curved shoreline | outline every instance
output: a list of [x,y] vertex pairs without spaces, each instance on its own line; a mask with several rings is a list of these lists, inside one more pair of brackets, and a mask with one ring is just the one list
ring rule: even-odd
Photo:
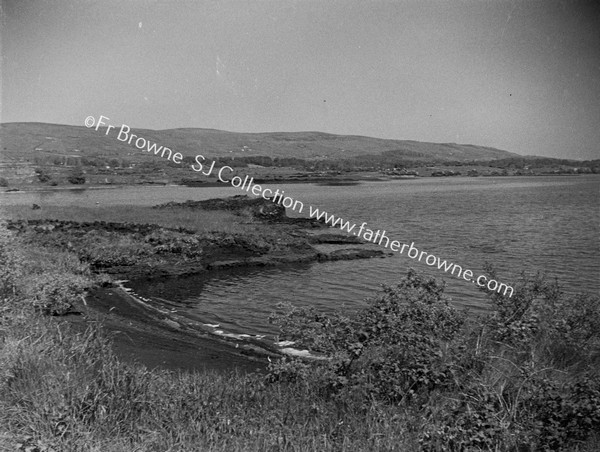
[[181,371],[212,370],[223,371],[235,368],[243,372],[265,372],[268,362],[267,357],[276,355],[248,344],[238,348],[228,340],[212,336],[209,331],[194,327],[190,323],[173,320],[173,316],[163,312],[143,302],[119,287],[95,289],[86,295],[85,301],[75,307],[81,315],[64,318],[75,327],[83,329],[91,322],[98,322],[111,338],[114,350],[118,356],[126,361],[139,363],[151,368],[157,367]]
[[[212,369],[221,370],[236,368],[248,372],[265,370],[270,359],[287,355],[318,359],[307,351],[294,349],[291,343],[278,343],[276,339],[224,331],[217,326],[188,318],[137,294],[123,284],[123,280],[142,281],[202,274],[210,275],[213,271],[234,268],[264,267],[380,257],[386,257],[389,253],[369,247],[367,243],[355,237],[330,232],[324,223],[309,219],[288,218],[283,208],[267,201],[237,196],[223,200],[193,201],[163,205],[156,211],[173,210],[226,210],[243,219],[253,218],[263,235],[241,232],[198,233],[193,230],[151,224],[96,221],[87,222],[51,219],[7,220],[7,227],[20,235],[24,235],[31,244],[51,249],[68,250],[90,264],[95,272],[107,273],[113,281],[113,286],[95,288],[88,293],[83,302],[75,302],[73,311],[84,315],[71,315],[65,318],[76,327],[83,327],[90,322],[98,322],[112,335],[115,350],[124,360],[140,362],[150,367],[184,370]],[[144,250],[143,254],[130,255],[131,249]],[[98,249],[109,252],[97,254]]]
[[260,335],[238,334],[223,331],[219,325],[212,325],[177,314],[172,310],[161,308],[124,285],[127,281],[114,281],[115,286],[95,289],[88,293],[84,300],[75,306],[75,312],[82,315],[70,315],[64,319],[80,329],[90,322],[99,322],[112,339],[115,353],[127,361],[139,363],[151,368],[158,367],[179,371],[211,370],[222,371],[236,369],[243,372],[264,372],[272,358],[279,358],[283,356],[299,356],[309,359],[324,359],[323,357],[312,355],[306,350],[295,349],[291,342],[278,342],[275,337],[271,338]]

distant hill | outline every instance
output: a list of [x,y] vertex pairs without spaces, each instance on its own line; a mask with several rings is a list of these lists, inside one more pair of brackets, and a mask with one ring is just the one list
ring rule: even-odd
[[[312,160],[329,159],[343,159],[357,156],[391,154],[408,160],[429,161],[484,161],[521,156],[517,154],[493,148],[466,144],[444,143],[432,143],[403,140],[393,140],[351,135],[339,135],[317,132],[238,133],[211,129],[191,128],[161,130],[132,129],[131,133],[191,157],[201,154],[207,157],[255,156],[284,157]],[[103,127],[97,131],[83,126],[77,126],[37,123],[0,123],[0,139],[3,162],[31,161],[34,156],[44,154],[51,155],[128,158],[134,162],[139,157],[145,160],[148,155],[134,146],[117,140],[119,124],[106,135]]]

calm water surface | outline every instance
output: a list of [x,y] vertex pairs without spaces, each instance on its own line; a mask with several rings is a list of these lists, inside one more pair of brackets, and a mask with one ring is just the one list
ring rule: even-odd
[[[499,281],[512,285],[521,271],[532,273],[540,271],[557,278],[565,292],[600,292],[600,176],[569,177],[435,178],[364,183],[354,186],[320,186],[312,184],[269,185],[285,190],[286,194],[304,203],[306,212],[310,204],[357,224],[364,222],[373,230],[385,230],[390,239],[408,243],[413,242],[417,248],[472,270],[475,277],[482,273],[486,261],[497,267]],[[191,317],[211,323],[219,323],[224,330],[256,334],[275,333],[274,329],[266,320],[279,302],[289,301],[297,305],[313,305],[325,311],[336,309],[357,309],[384,284],[395,284],[409,267],[446,280],[448,294],[457,305],[485,310],[484,300],[473,284],[451,276],[400,254],[389,258],[288,266],[277,268],[223,271],[208,278],[200,276],[156,282],[133,287],[137,293],[178,309]],[[130,187],[118,189],[1,194],[0,200],[5,204],[29,203],[86,205],[95,203],[152,205],[169,201],[197,200],[241,194],[236,188]]]

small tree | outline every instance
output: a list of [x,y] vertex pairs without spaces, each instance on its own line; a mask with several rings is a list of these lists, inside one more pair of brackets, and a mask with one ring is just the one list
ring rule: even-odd
[[43,183],[48,182],[51,180],[51,176],[43,169],[40,168],[35,170],[38,180]]
[[68,181],[72,184],[85,184],[86,180],[84,173],[80,166],[76,166],[78,167],[73,168],[68,178]]

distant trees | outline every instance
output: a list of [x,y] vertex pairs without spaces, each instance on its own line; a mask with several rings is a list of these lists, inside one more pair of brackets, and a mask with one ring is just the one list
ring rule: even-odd
[[81,167],[78,166],[73,168],[69,175],[67,179],[71,184],[79,185],[81,184],[85,184],[86,180],[84,173]]
[[43,169],[39,168],[35,170],[36,174],[37,177],[40,182],[43,183],[49,182],[51,180],[51,176]]
[[588,168],[592,169],[598,166],[600,160],[592,160],[580,161],[565,159],[560,159],[545,157],[514,157],[510,158],[498,159],[487,162],[487,165],[491,167],[513,169],[535,168],[554,167],[561,167],[559,166],[582,168]]

